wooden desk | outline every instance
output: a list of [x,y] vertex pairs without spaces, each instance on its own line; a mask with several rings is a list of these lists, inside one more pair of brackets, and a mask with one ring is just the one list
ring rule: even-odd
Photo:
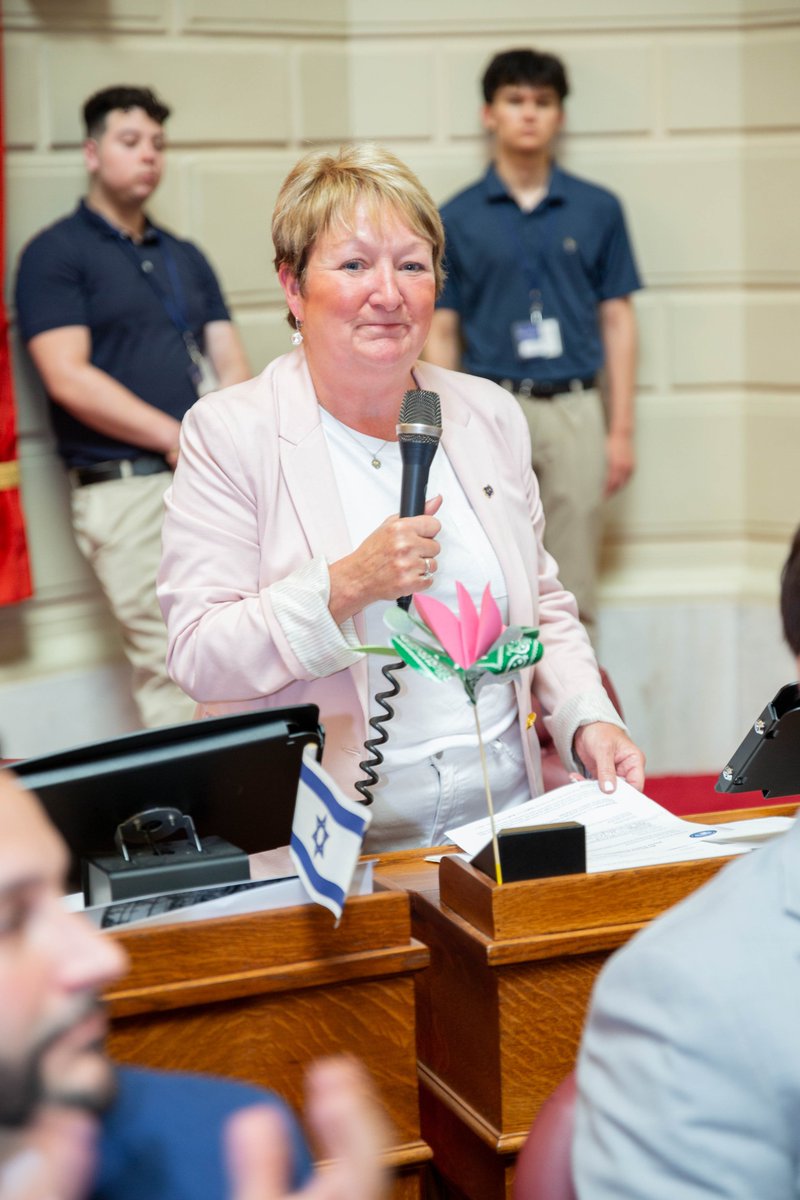
[[116,1061],[154,1068],[207,1072],[262,1085],[281,1093],[299,1112],[302,1108],[302,1078],[306,1064],[319,1056],[348,1051],[365,1061],[385,1101],[396,1133],[390,1159],[398,1169],[394,1200],[418,1200],[422,1195],[422,1173],[431,1152],[420,1136],[414,1013],[414,975],[429,963],[428,950],[411,936],[409,897],[397,891],[350,899],[338,930],[330,913],[313,906],[120,933],[120,939],[131,957],[131,973],[108,994],[112,1019],[109,1048]]
[[[413,934],[431,948],[431,966],[416,978],[417,1024],[422,1135],[432,1148],[436,1165],[457,1194],[473,1200],[497,1200],[510,1196],[516,1155],[542,1102],[573,1067],[593,982],[606,957],[654,917],[712,877],[729,859],[704,860],[623,871],[508,884],[500,887],[481,873],[448,857],[439,867],[422,861],[423,852],[385,856],[375,876],[387,888],[408,891],[412,896]],[[758,815],[792,815],[796,805],[699,816],[701,824]]]

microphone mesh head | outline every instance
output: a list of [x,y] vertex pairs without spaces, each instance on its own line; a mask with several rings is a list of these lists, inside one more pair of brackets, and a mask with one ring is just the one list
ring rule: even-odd
[[441,411],[440,398],[436,393],[425,390],[418,389],[407,391],[404,396],[398,419],[398,424],[418,424],[441,427]]

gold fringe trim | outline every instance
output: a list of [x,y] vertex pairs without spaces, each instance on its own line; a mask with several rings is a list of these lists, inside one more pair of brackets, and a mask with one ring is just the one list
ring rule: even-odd
[[18,488],[20,483],[20,475],[19,464],[17,460],[13,460],[0,463],[0,491],[4,491]]

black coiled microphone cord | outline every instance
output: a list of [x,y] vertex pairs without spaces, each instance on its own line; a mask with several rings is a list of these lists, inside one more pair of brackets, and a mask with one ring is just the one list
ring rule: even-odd
[[375,769],[383,763],[384,757],[379,748],[388,741],[388,733],[383,726],[394,717],[394,710],[389,701],[399,693],[400,684],[394,677],[396,672],[406,667],[405,662],[399,661],[384,666],[381,671],[390,686],[388,690],[376,693],[374,699],[383,712],[370,718],[369,726],[376,731],[376,736],[365,741],[364,748],[372,757],[359,763],[359,769],[363,772],[365,777],[355,783],[355,788],[362,796],[365,805],[371,805],[374,798],[370,789],[379,782],[379,776]]
[[[428,475],[442,432],[440,399],[436,393],[415,389],[405,393],[399,415],[397,429],[403,466],[400,508],[400,517],[417,516],[423,512]],[[385,761],[380,749],[388,740],[389,736],[384,726],[396,715],[390,701],[400,692],[400,686],[394,675],[406,666],[405,662],[398,661],[382,667],[382,673],[389,685],[389,689],[375,694],[375,702],[382,711],[369,719],[368,725],[375,731],[376,736],[365,741],[364,748],[371,756],[358,764],[365,777],[354,784],[366,805],[372,804],[374,799],[371,789],[380,781],[376,769]],[[400,598],[397,603],[407,611],[413,598],[409,595]]]

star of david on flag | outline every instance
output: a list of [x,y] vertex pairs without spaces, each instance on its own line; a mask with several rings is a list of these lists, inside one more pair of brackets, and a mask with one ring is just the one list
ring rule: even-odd
[[371,813],[363,805],[344,796],[332,779],[315,760],[314,748],[310,747],[303,756],[290,844],[290,854],[301,881],[311,899],[329,909],[339,920],[362,849],[363,839],[371,821]]

